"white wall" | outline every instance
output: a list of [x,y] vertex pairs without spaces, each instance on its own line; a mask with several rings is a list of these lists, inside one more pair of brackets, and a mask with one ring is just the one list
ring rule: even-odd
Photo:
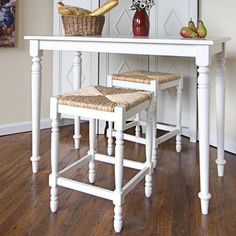
[[[30,92],[31,84],[30,76],[31,62],[28,51],[28,43],[22,38],[26,35],[52,34],[52,23],[53,5],[52,1],[46,0],[17,0],[17,18],[16,22],[17,34],[17,46],[14,48],[0,48],[0,130],[7,124],[12,124],[20,122],[31,121],[31,96]],[[42,118],[47,118],[49,113],[48,101],[52,90],[52,57],[51,53],[45,53],[43,61],[43,75],[44,73],[43,84]]]
[[[226,48],[226,57],[227,57],[225,66],[226,66],[225,76],[226,80],[226,118],[225,122],[226,134],[226,149],[236,153],[236,91],[236,32],[234,23],[236,20],[236,16],[235,12],[236,8],[236,0],[228,0],[224,1],[218,0],[200,0],[200,17],[205,23],[207,27],[209,36],[227,36],[231,37],[231,41],[228,42]],[[214,74],[215,73],[211,73],[211,80],[212,78],[211,87],[211,137],[216,137],[215,111]],[[214,70],[214,61],[212,66]],[[211,142],[215,142],[213,138]]]
[[[30,73],[31,59],[28,54],[28,44],[23,38],[24,35],[48,35],[52,34],[53,4],[51,0],[18,0],[18,17],[17,21],[18,37],[18,46],[15,48],[0,48],[0,106],[1,110],[0,115],[0,134],[2,128],[15,123],[31,121],[31,116]],[[206,1],[200,0],[200,16],[207,26],[209,36],[231,36],[231,41],[227,44],[226,79],[226,149],[236,153],[236,110],[235,108],[236,94],[236,32],[234,24],[236,17],[235,11],[236,7],[236,0],[230,0],[225,1],[215,0],[208,0]],[[42,118],[49,118],[49,108],[48,103],[52,88],[52,57],[51,53],[45,52],[43,59],[43,83]],[[211,83],[211,131],[212,143],[215,143],[216,129],[215,120],[214,83]],[[214,78],[214,73],[211,73],[211,78]]]

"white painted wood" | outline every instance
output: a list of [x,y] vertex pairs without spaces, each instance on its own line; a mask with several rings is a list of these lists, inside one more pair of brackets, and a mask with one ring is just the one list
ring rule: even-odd
[[147,121],[146,130],[146,143],[145,147],[146,151],[146,165],[149,169],[149,170],[145,177],[145,193],[146,197],[151,197],[152,193],[152,153],[152,148],[153,142],[152,142],[154,137],[151,135],[153,135],[152,128],[153,130],[153,125],[152,120],[154,115],[153,112],[154,112],[153,108],[153,104],[152,103],[150,107],[146,109],[146,123]]
[[107,145],[107,151],[108,155],[110,155],[111,157],[113,150],[113,144],[112,129],[113,131],[112,126],[113,124],[110,120],[108,123],[107,136],[108,140],[106,141],[108,142]]
[[[123,170],[123,162],[124,150],[123,131],[118,129],[116,135],[115,157],[115,183],[114,200],[113,202],[115,206],[114,207],[114,226],[115,232],[120,232],[122,228],[123,224],[122,217],[122,197],[121,199],[122,194],[122,190]],[[121,127],[122,124],[120,126],[119,124],[115,127]],[[123,111],[125,109],[122,109],[122,113]],[[122,120],[118,121],[122,122]]]
[[60,106],[59,108],[59,112],[62,113],[68,114],[75,115],[78,113],[82,114],[82,116],[86,117],[86,115],[92,118],[95,118],[103,120],[112,121],[114,120],[115,115],[114,113],[98,111],[98,109],[95,114],[94,111],[90,109],[75,107],[64,106]]
[[198,103],[199,111],[198,115],[199,123],[199,137],[200,167],[200,188],[201,190],[199,194],[199,198],[201,199],[201,206],[202,214],[208,214],[209,200],[211,196],[209,192],[209,77],[208,75],[209,69],[207,65],[198,64],[199,68],[198,70],[199,74],[198,79]]
[[226,164],[226,160],[224,158],[224,142],[225,132],[224,128],[225,120],[225,87],[224,72],[224,68],[225,58],[224,60],[225,54],[225,47],[223,47],[223,51],[215,56],[216,58],[216,104],[217,134],[217,157],[216,161],[218,170],[218,176],[221,177],[224,175],[224,165]]
[[[127,195],[146,175],[146,184],[145,191],[147,196],[150,197],[152,190],[152,164],[151,160],[152,144],[152,123],[151,119],[152,115],[149,111],[152,111],[152,102],[141,102],[129,111],[126,111],[125,107],[121,106],[116,106],[114,112],[97,111],[96,109],[87,109],[65,105],[61,105],[57,103],[57,97],[52,97],[50,105],[50,116],[52,120],[51,164],[52,168],[52,172],[49,177],[49,184],[51,188],[50,208],[52,212],[56,211],[58,206],[57,185],[65,187],[97,196],[107,199],[112,200],[114,205],[114,229],[116,232],[120,232],[123,224],[122,215],[122,205],[124,201],[124,196]],[[58,162],[59,130],[58,126],[59,122],[59,118],[62,113],[66,113],[68,115],[73,115],[78,117],[86,114],[86,117],[90,119],[89,126],[89,144],[90,148],[88,154],[86,156],[66,167],[58,173],[57,166]],[[123,131],[125,127],[126,117],[134,116],[134,112],[138,113],[145,109],[148,109],[148,122],[147,142],[146,147],[148,156],[145,163],[142,163],[128,160],[124,160],[124,150]],[[89,182],[93,184],[95,181],[95,160],[98,160],[115,165],[115,190],[112,191],[92,185],[86,184],[68,178],[62,177],[67,173],[73,171],[89,161]],[[95,146],[95,137],[96,133],[95,120],[99,118],[106,120],[108,116],[111,124],[114,122],[116,131],[116,138],[115,157],[111,157],[103,154],[96,153]],[[123,189],[123,167],[125,166],[140,170]]]
[[[107,80],[109,81],[109,86],[114,86],[128,88],[140,89],[141,86],[142,89],[153,93],[153,101],[152,108],[153,106],[152,117],[152,126],[156,128],[152,128],[152,138],[153,142],[152,147],[152,162],[155,169],[157,162],[157,148],[159,144],[175,136],[176,136],[176,148],[177,152],[181,152],[181,123],[182,91],[183,85],[182,78],[174,81],[163,83],[159,85],[156,80],[152,80],[150,84],[146,84],[137,82],[124,81],[120,80],[113,80],[111,75],[109,75]],[[157,132],[156,127],[161,127],[157,125],[157,116],[158,110],[160,106],[159,97],[160,92],[165,89],[174,88],[172,87],[176,88],[177,92],[176,108],[175,108],[177,116],[176,127],[173,131],[173,129],[166,134],[156,138],[156,134]],[[146,144],[147,141],[143,138],[137,136],[137,134],[133,135],[128,134],[124,134],[124,139],[127,140],[143,144]],[[145,121],[139,119],[137,122],[137,116],[135,121],[130,123],[126,126],[130,128],[135,127],[136,128],[142,124],[144,129],[147,124]],[[164,126],[165,131],[167,126]],[[167,130],[169,130],[168,126]],[[112,132],[113,134],[116,132]],[[136,123],[138,122],[138,125]],[[110,126],[109,129],[110,132]]]
[[92,157],[90,162],[89,163],[89,181],[90,183],[94,183],[95,181],[95,152],[96,154],[95,145],[96,131],[95,127],[96,127],[95,123],[95,119],[90,119],[89,122],[89,146],[90,148],[89,153]]
[[[73,68],[74,74],[74,81],[73,86],[74,90],[80,89],[81,87],[82,69],[82,56],[81,52],[74,52]],[[75,118],[74,116],[74,136],[73,134],[75,149],[79,149],[80,143],[80,137],[81,139],[80,130],[80,117],[76,116]]]
[[58,172],[58,176],[62,176],[62,177],[68,174],[73,172],[76,169],[82,166],[90,161],[91,161],[92,157],[92,155],[87,155],[85,156],[77,161],[76,161],[62,170]]
[[182,109],[182,96],[183,82],[181,77],[181,80],[178,86],[177,85],[177,90],[176,107],[176,119],[177,117],[176,125],[178,132],[177,136],[176,137],[176,150],[177,152],[181,152],[181,129],[182,131],[181,125]]
[[[156,168],[157,164],[157,151],[158,145],[156,141],[157,133],[157,118],[158,102],[158,98],[157,100],[158,94],[158,90],[160,87],[157,81],[151,81],[151,90],[153,93],[154,98],[153,99],[153,109],[152,126],[152,158],[153,168]],[[146,123],[143,127],[145,128]]]
[[111,200],[113,199],[113,191],[99,187],[92,185],[83,183],[73,180],[62,177],[58,177],[57,180],[57,184],[60,186],[68,188],[85,193],[89,194],[106,199]]
[[179,129],[176,129],[172,130],[165,134],[157,138],[156,141],[157,145],[158,145],[164,142],[173,137],[177,136],[179,133]]
[[[116,114],[111,112],[107,112],[98,110],[95,112],[91,109],[76,107],[62,105],[58,108],[59,113],[65,114],[69,114],[74,116],[79,113],[84,117],[89,117],[91,118],[104,120],[109,121],[113,121],[115,120]],[[125,112],[125,117],[123,117],[123,120],[127,120],[133,116],[139,111],[144,109],[150,105],[150,101],[146,101],[136,106]],[[122,128],[124,131],[125,124],[123,123],[124,124],[119,124]]]
[[140,120],[140,114],[137,114],[135,120],[137,123],[137,125],[135,127],[135,135],[136,137],[140,137],[141,135],[141,128],[139,124]]
[[[126,167],[135,169],[140,170],[141,170],[145,167],[145,163],[135,161],[124,159],[123,160],[123,166]],[[95,160],[96,160],[107,163],[114,164],[115,164],[115,157],[110,156],[98,153],[96,153],[95,156]]]
[[[178,73],[184,78],[183,99],[183,108],[182,123],[184,135],[189,136],[191,142],[197,142],[197,91],[196,84],[197,78],[196,67],[193,58],[159,57],[150,57],[150,70],[155,71],[160,71]],[[159,0],[151,10],[150,17],[150,28],[151,34],[161,36],[178,36],[181,27],[186,26],[191,17],[196,22],[198,18],[197,14],[198,12],[198,0],[181,0],[177,1],[167,0]],[[172,124],[176,125],[176,114],[175,112],[176,98],[174,89],[170,89],[163,91],[159,97],[160,103],[158,114],[158,121],[162,123]]]
[[[39,99],[41,96],[41,89],[42,85],[41,70],[42,70],[41,65],[41,59],[38,55],[37,51],[34,57],[33,55],[32,61],[32,70],[31,74],[32,92],[32,140],[32,156],[30,159],[32,163],[32,169],[33,173],[37,173],[38,171],[38,162],[40,159],[39,151],[40,135],[40,119],[41,103],[41,99]],[[34,49],[36,48],[32,46],[30,46]]]
[[[196,40],[189,40],[181,39],[178,37],[165,38],[153,37],[143,37],[139,38],[127,37],[114,37],[110,36],[108,37],[104,36],[96,37],[64,37],[42,36],[26,36],[25,39],[30,40],[30,52],[33,52],[30,55],[34,57],[34,52],[42,50],[52,50],[91,51],[113,53],[119,52],[120,53],[154,55],[177,56],[181,57],[186,56],[195,58],[196,65],[201,68],[208,67],[210,63],[210,57],[215,54],[219,53],[223,50],[223,46],[230,38],[208,38],[204,40],[200,39]],[[209,97],[202,95],[204,96],[198,96],[200,106],[205,108],[199,108],[199,128],[205,131],[199,136],[200,144],[200,149],[205,151],[200,151],[200,160],[208,162],[209,160],[209,153],[207,149],[209,150],[209,114],[204,114],[204,109],[209,108]],[[201,186],[201,190],[204,194],[200,194],[202,200],[208,198],[205,205],[202,209],[202,213],[207,213],[206,209],[209,202],[209,196],[204,185],[209,186],[209,178],[200,178]],[[73,112],[69,107],[64,107],[63,110],[67,111],[73,115],[76,115],[76,112],[80,111],[80,114],[89,115],[93,118],[92,113],[90,113],[85,109],[80,109],[74,108]],[[100,112],[96,112],[97,118],[107,120],[114,121],[114,116],[106,113],[102,114]],[[209,170],[208,166],[200,165],[202,176],[209,177]],[[33,104],[33,111],[41,99],[40,93],[39,96],[36,96],[37,104]],[[204,85],[197,88],[201,91],[200,94],[205,92]],[[33,123],[39,122],[40,117],[36,115],[35,120],[32,120]],[[39,141],[38,137],[34,135],[34,142]],[[39,89],[40,85],[36,83],[37,89]],[[39,132],[39,127],[35,126],[37,131]],[[35,51],[35,41],[37,46]],[[62,108],[59,108],[59,112],[61,112]],[[208,83],[206,87],[208,90]],[[205,139],[207,142],[204,144]],[[204,74],[201,71],[200,74]]]
[[58,205],[58,195],[57,197],[58,191],[56,186],[57,184],[57,174],[58,170],[57,168],[58,156],[59,136],[59,130],[58,126],[59,122],[59,118],[57,110],[57,99],[55,98],[51,98],[50,109],[50,116],[52,120],[52,124],[51,141],[51,165],[50,184],[51,189],[50,194],[51,194],[50,201],[50,208],[52,212],[56,212]]
[[[113,142],[112,133],[113,129],[112,126],[113,128],[113,123],[109,121],[108,123],[107,136],[108,140],[107,149],[108,156],[109,154],[111,157],[113,150]],[[103,133],[105,129],[106,123],[104,122],[99,122],[98,127],[99,125],[99,134],[103,134]],[[107,80],[107,87],[112,87],[112,77],[109,77]]]
[[[228,37],[209,37],[205,39],[199,39],[201,38],[193,39],[184,39],[177,36],[158,36],[152,35],[145,37],[136,37],[124,35],[97,35],[95,36],[82,36],[78,37],[70,36],[24,36],[24,40],[30,40],[30,55],[34,57],[34,44],[38,45],[36,50],[40,49],[49,50],[59,50],[60,45],[59,42],[63,40],[64,44],[63,50],[77,51],[82,51],[83,46],[79,45],[77,50],[73,43],[80,42],[80,44],[85,43],[90,43],[91,48],[88,48],[84,51],[95,51],[101,52],[99,49],[95,48],[97,46],[96,42],[101,46],[102,41],[105,44],[113,42],[113,47],[117,48],[117,45],[123,45],[125,42],[127,47],[137,44],[148,44],[149,46],[153,44],[157,46],[157,44],[162,44],[166,45],[165,50],[167,51],[169,45],[190,45],[209,46],[213,46],[210,51],[212,56],[222,51],[222,47],[218,47],[223,43],[231,39]],[[196,51],[190,54],[185,55],[185,49],[181,56],[186,56],[195,55]],[[109,49],[111,50],[105,49],[109,53],[115,53],[114,48]],[[131,49],[125,53],[132,54],[137,54],[137,52],[133,52]],[[123,48],[121,48],[119,53],[123,54]],[[172,56],[176,54],[170,55],[165,54],[162,56]],[[67,48],[66,48],[66,42],[70,42]],[[152,55],[149,48],[147,53]],[[161,51],[160,53],[156,55],[162,55]],[[31,47],[33,48],[31,51]]]
[[[131,129],[129,128],[133,127],[137,125],[140,125],[140,121],[134,120],[136,121],[132,121],[126,124],[125,125],[124,130]],[[138,137],[140,137],[139,135]]]
[[[146,139],[141,137],[139,137],[129,134],[124,133],[124,138],[125,140],[129,140],[129,141],[138,143],[143,144],[145,145],[146,143]],[[115,134],[115,132],[112,133]]]
[[148,174],[149,170],[149,169],[150,168],[146,167],[144,168],[136,175],[122,188],[123,196],[125,196],[142,180],[143,180],[144,177]]

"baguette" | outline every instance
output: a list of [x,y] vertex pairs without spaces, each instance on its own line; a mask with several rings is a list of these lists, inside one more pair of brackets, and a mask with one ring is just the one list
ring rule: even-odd
[[109,11],[117,5],[118,5],[118,0],[110,0],[110,1],[104,4],[100,7],[87,15],[91,16],[99,16],[104,14]]

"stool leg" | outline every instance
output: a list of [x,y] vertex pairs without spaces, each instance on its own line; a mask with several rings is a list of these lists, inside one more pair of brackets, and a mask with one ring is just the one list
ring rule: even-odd
[[89,181],[90,183],[94,183],[95,181],[95,152],[96,152],[95,148],[95,144],[96,128],[95,119],[90,119],[89,124],[89,141],[90,149],[88,153],[93,156],[90,162],[89,163]]
[[180,80],[179,85],[177,87],[177,95],[176,104],[177,126],[178,131],[179,131],[176,137],[176,150],[177,152],[181,152],[181,112],[182,108],[181,110],[182,104],[182,80]]
[[113,204],[115,205],[114,210],[114,228],[115,232],[120,232],[122,228],[123,223],[122,220],[122,206],[123,202],[122,195],[122,189],[123,169],[123,161],[124,147],[123,136],[123,132],[117,130],[116,134],[116,138],[115,157],[115,187]]
[[153,108],[152,119],[152,144],[153,142],[152,147],[152,159],[153,167],[156,168],[157,164],[157,145],[156,141],[157,127],[156,129],[157,123],[157,104],[155,103]]
[[140,137],[141,135],[140,120],[140,113],[137,113],[136,115],[136,119],[135,119],[138,123],[138,125],[136,125],[135,130],[135,135],[136,137]]
[[57,180],[57,170],[58,154],[59,136],[59,127],[58,129],[59,121],[59,117],[57,117],[52,119],[52,124],[51,143],[51,167],[52,171],[49,177],[49,185],[51,186],[50,195],[51,193],[50,202],[50,208],[52,212],[56,212],[58,205],[58,191],[56,186]]
[[113,145],[112,130],[113,132],[112,124],[113,124],[110,120],[108,123],[107,135],[108,141],[107,152],[109,156],[111,156],[113,151]]
[[152,155],[152,141],[153,135],[152,128],[156,128],[152,126],[153,110],[154,109],[150,109],[150,108],[146,110],[147,112],[147,117],[146,122],[147,120],[146,131],[146,166],[150,167],[149,168],[149,171],[147,175],[145,177],[145,193],[146,197],[151,197],[152,193],[152,159],[151,161]]
[[79,149],[80,143],[80,137],[81,139],[80,130],[80,117],[74,117],[74,133],[73,137],[74,139],[74,143],[75,149]]

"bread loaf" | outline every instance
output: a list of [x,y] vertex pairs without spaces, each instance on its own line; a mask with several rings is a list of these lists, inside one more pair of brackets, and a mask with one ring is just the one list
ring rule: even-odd
[[58,13],[61,15],[77,15],[82,16],[87,15],[92,12],[86,9],[81,8],[68,5],[64,5],[62,2],[58,2],[57,4],[58,8]]
[[110,1],[106,3],[97,9],[87,15],[91,16],[99,16],[104,14],[109,11],[113,8],[118,4],[118,0],[110,0]]
[[64,5],[62,2],[58,2],[57,4],[58,8],[58,11],[60,15],[73,15],[86,16],[84,15],[93,16],[100,16],[111,10],[113,8],[118,4],[118,0],[110,0],[110,1],[104,4],[100,7],[92,12],[86,9],[81,8],[68,5]]

